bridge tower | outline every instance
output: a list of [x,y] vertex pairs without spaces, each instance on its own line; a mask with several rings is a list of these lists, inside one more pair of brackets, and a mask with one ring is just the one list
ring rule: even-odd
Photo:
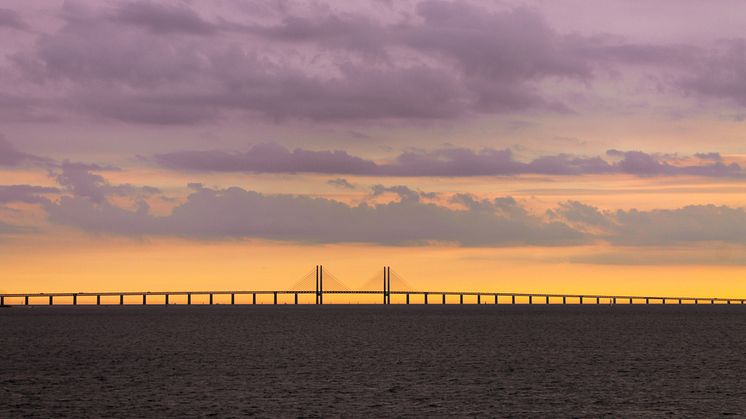
[[383,304],[390,304],[391,281],[390,274],[391,276],[390,270],[390,266],[384,266],[383,275]]
[[323,304],[323,265],[316,265],[316,288],[315,292],[316,298],[316,304]]

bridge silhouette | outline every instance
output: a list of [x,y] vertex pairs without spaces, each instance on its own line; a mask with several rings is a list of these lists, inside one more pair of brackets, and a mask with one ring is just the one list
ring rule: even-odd
[[[392,304],[391,295],[404,297],[403,304],[541,304],[596,304],[683,304],[743,304],[746,299],[735,298],[680,296],[585,294],[466,291],[417,290],[412,288],[402,276],[392,271],[390,266],[384,266],[382,272],[377,273],[355,289],[350,289],[327,269],[317,264],[314,269],[305,274],[290,289],[266,290],[238,290],[170,291],[80,292],[24,293],[0,293],[0,306],[6,306],[13,302],[28,306],[33,305],[55,305],[55,299],[66,298],[71,301],[67,305],[77,305],[81,299],[88,305],[116,305],[116,303],[102,303],[102,297],[117,297],[119,305],[131,304],[134,297],[137,304],[146,305],[192,304],[192,296],[207,296],[209,305],[215,304],[215,296],[230,296],[230,304],[235,306],[237,296],[251,295],[251,304],[257,304],[257,296],[272,296],[272,303],[277,305],[279,296],[293,296],[293,304],[299,304],[299,296],[313,294],[317,305],[324,304],[324,296],[339,295],[380,296],[380,302],[385,305]],[[186,302],[178,303],[170,301],[173,296],[186,296]],[[148,297],[162,297],[162,303],[148,302]]]

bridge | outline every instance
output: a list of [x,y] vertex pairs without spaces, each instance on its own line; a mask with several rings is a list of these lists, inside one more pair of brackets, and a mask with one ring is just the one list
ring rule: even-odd
[[[299,296],[313,295],[317,305],[324,304],[324,296],[339,295],[378,296],[380,303],[385,305],[392,304],[391,296],[397,296],[400,304],[546,304],[588,304],[603,305],[628,304],[744,304],[745,298],[678,296],[625,295],[504,292],[413,290],[402,277],[394,272],[387,266],[357,289],[349,289],[340,280],[321,265],[317,265],[290,288],[283,290],[244,290],[164,291],[86,292],[18,293],[0,293],[0,306],[6,307],[14,303],[27,306],[46,305],[116,305],[134,304],[149,305],[192,305],[194,296],[206,297],[209,305],[215,304],[216,296],[229,297],[230,304],[257,304],[257,297],[266,298],[271,297],[272,304],[277,305],[282,297],[292,296],[292,304],[308,304],[311,302],[299,302]],[[236,300],[243,296],[251,296],[250,303]],[[174,301],[174,297],[182,297],[180,302]]]

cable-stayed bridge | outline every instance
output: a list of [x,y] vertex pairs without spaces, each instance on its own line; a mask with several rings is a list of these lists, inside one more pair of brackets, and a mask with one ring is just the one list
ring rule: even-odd
[[[583,294],[465,291],[414,290],[402,276],[393,271],[388,265],[354,289],[350,289],[337,277],[321,265],[317,265],[294,283],[292,287],[282,290],[236,290],[132,291],[25,293],[0,293],[0,306],[17,305],[109,305],[167,305],[172,304],[193,305],[193,297],[205,297],[206,301],[199,304],[252,304],[267,303],[267,297],[271,297],[271,304],[280,304],[283,297],[292,297],[291,304],[309,304],[310,300],[304,302],[299,299],[313,294],[315,304],[324,304],[324,296],[351,295],[372,297],[382,304],[392,304],[392,296],[398,297],[394,303],[403,304],[592,304],[599,304],[744,304],[745,298],[678,296]],[[216,302],[217,297],[223,297],[223,302]]]

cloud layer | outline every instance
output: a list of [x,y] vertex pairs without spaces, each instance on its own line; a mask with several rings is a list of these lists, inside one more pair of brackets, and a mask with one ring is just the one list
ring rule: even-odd
[[557,32],[537,9],[532,7],[496,8],[463,1],[423,0],[402,3],[372,14],[361,5],[306,7],[296,1],[275,7],[262,2],[253,2],[248,13],[222,5],[223,14],[200,4],[141,1],[117,2],[107,6],[94,2],[65,2],[61,10],[48,10],[59,22],[31,31],[18,12],[0,8],[0,26],[24,35],[23,47],[10,55],[2,70],[13,83],[8,86],[27,102],[28,114],[1,115],[6,118],[31,118],[40,108],[58,114],[79,113],[139,124],[195,124],[238,113],[276,120],[294,118],[316,121],[441,120],[473,115],[528,112],[571,113],[579,98],[590,91],[590,83],[611,73],[648,66],[667,90],[727,99],[743,106],[743,84],[737,76],[743,69],[743,40],[735,40],[724,46],[703,47],[633,42],[619,36]]
[[[405,186],[374,185],[368,198],[359,204],[350,205],[332,199],[297,195],[274,195],[238,188],[207,188],[199,184],[190,184],[191,192],[165,216],[150,212],[149,198],[163,196],[156,188],[110,183],[94,172],[102,169],[96,166],[66,163],[56,177],[63,189],[26,185],[0,186],[0,203],[22,202],[38,205],[46,211],[51,222],[95,233],[105,233],[137,237],[166,235],[200,239],[228,239],[257,238],[298,242],[337,243],[359,242],[386,245],[419,245],[435,243],[490,247],[531,245],[560,246],[605,242],[628,246],[662,246],[686,243],[719,242],[746,245],[746,211],[742,208],[712,205],[695,205],[674,209],[607,211],[575,201],[568,201],[543,213],[537,213],[512,197],[481,198],[472,194],[442,194],[417,191]],[[124,208],[117,198],[125,197],[132,205]]]
[[448,148],[429,151],[407,152],[400,154],[391,162],[381,163],[351,155],[345,151],[311,151],[298,148],[291,151],[277,144],[261,144],[252,147],[245,153],[218,151],[185,151],[159,154],[154,156],[155,162],[165,167],[178,170],[223,172],[290,173],[312,173],[378,176],[429,176],[450,177],[530,174],[557,175],[570,175],[624,173],[639,176],[684,175],[712,177],[730,177],[741,178],[746,174],[737,163],[725,164],[718,153],[701,153],[683,162],[673,156],[648,154],[643,152],[610,150],[605,157],[588,157],[563,154],[539,157],[529,162],[515,160],[510,149],[499,150],[486,148],[478,151],[462,148]]

